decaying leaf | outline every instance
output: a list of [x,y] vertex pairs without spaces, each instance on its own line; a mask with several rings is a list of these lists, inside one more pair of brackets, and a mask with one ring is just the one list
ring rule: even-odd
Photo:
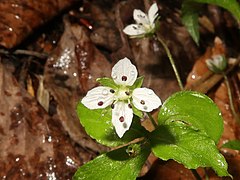
[[55,16],[61,11],[67,8],[77,0],[40,0],[36,1],[22,0],[23,1],[17,0],[4,0],[0,2],[0,32],[1,30],[0,37],[0,45],[6,48],[12,48],[20,43],[39,26],[44,24]]
[[46,179],[59,178],[70,179],[77,168],[80,165],[85,161],[90,160],[89,152],[86,152],[83,148],[79,148],[82,159],[80,160],[77,152],[64,132],[59,119],[51,118],[42,107],[38,104],[36,100],[23,89],[19,85],[15,78],[12,75],[12,67],[1,62],[0,65],[0,95],[1,99],[0,104],[1,108],[0,113],[0,163],[0,179],[37,179],[41,178]]

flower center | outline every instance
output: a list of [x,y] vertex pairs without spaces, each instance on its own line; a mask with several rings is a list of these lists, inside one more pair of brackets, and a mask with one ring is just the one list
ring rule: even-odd
[[131,96],[131,95],[128,88],[124,87],[125,88],[120,88],[116,94],[116,99],[119,100],[123,100],[121,101],[128,100]]

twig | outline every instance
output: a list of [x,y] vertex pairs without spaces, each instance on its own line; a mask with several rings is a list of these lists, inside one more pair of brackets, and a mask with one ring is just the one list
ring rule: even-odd
[[40,53],[35,51],[25,50],[23,50],[19,49],[12,52],[2,49],[0,49],[0,54],[11,55],[11,54],[18,55],[25,55],[32,56],[42,59],[46,59],[48,56],[48,54],[44,53]]

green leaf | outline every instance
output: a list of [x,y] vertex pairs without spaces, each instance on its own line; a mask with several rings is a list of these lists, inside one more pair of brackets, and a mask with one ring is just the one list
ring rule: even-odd
[[233,140],[229,141],[227,143],[223,144],[221,148],[227,148],[235,150],[239,150],[240,152],[240,140]]
[[134,83],[130,88],[132,90],[138,88],[140,88],[142,86],[144,78],[143,76],[139,77],[138,77]]
[[222,154],[220,154],[213,140],[211,139],[200,131],[198,131],[185,124],[181,122],[173,122],[168,125],[162,125],[157,129],[150,134],[150,141],[152,148],[153,153],[158,157],[164,160],[172,159],[177,161],[177,162],[181,163],[187,168],[191,169],[195,169],[199,167],[212,167],[216,172],[220,176],[229,176],[227,169],[227,164]]
[[191,0],[189,1],[200,3],[204,3],[213,4],[224,8],[231,12],[234,17],[239,21],[240,21],[240,3],[236,0]]
[[143,112],[139,110],[132,104],[131,103],[132,107],[133,113],[140,118],[143,118]]
[[139,137],[143,137],[147,131],[141,126],[139,118],[138,119],[135,115],[134,117],[130,129],[126,132],[122,138],[119,138],[115,131],[115,130],[111,122],[111,108],[103,109],[91,110],[86,107],[80,102],[77,107],[77,113],[81,123],[88,135],[89,135],[94,139],[95,139],[100,143],[104,145],[111,146],[111,147],[118,146],[125,144]]
[[183,91],[176,93],[169,97],[164,103],[161,108],[158,116],[158,120],[159,124],[167,124],[173,121],[182,121],[204,132],[212,139],[217,143],[222,135],[223,129],[223,120],[220,111],[213,101],[207,96],[201,93],[192,91]]
[[109,78],[105,77],[103,78],[98,78],[95,80],[101,84],[101,85],[105,86],[115,89],[119,88],[118,87],[118,85],[116,85],[112,78]]
[[[126,180],[124,179],[131,180],[135,180],[139,173],[148,156],[150,153],[150,149],[149,147],[137,144],[133,144],[135,145],[132,147],[124,147],[101,155],[79,168],[73,177],[73,180]],[[134,156],[133,154],[129,154],[129,148],[132,152],[132,150],[136,150],[138,152],[134,152]]]
[[201,6],[197,3],[186,1],[184,1],[182,5],[182,16],[181,18],[182,22],[186,27],[189,33],[197,45],[199,45],[199,31],[198,16],[198,12]]

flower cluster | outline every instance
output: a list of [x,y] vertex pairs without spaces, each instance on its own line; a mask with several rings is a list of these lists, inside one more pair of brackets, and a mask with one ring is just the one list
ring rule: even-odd
[[155,20],[157,19],[158,15],[158,8],[156,3],[154,3],[150,8],[148,12],[148,14],[146,14],[140,10],[138,9],[134,9],[133,16],[133,17],[136,22],[136,24],[132,24],[125,27],[123,31],[126,34],[133,38],[140,38],[154,34],[156,29],[156,25]]
[[158,108],[161,104],[160,98],[155,94],[153,90],[146,88],[134,87],[135,83],[137,79],[138,73],[136,68],[127,57],[118,61],[114,66],[111,74],[114,84],[110,86],[102,86],[96,87],[90,90],[87,94],[82,100],[82,102],[87,108],[92,109],[101,109],[106,108],[110,106],[112,109],[112,123],[115,128],[117,134],[121,138],[124,134],[130,127],[132,122],[133,116],[133,108],[136,108],[141,111],[146,112],[150,112],[154,109]]

